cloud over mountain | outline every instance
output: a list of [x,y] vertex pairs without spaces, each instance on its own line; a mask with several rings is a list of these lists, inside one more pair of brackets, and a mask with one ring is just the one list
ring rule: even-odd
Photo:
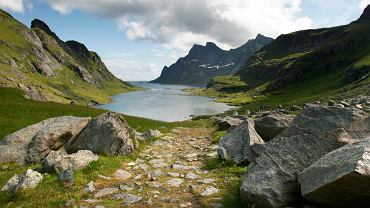
[[203,43],[207,41],[213,41],[225,48],[238,46],[259,33],[275,37],[280,34],[311,27],[313,22],[307,17],[303,17],[299,16],[301,0],[232,0],[228,1],[218,0],[139,0],[132,1],[128,0],[42,0],[61,13],[66,14],[75,10],[80,10],[110,18],[116,19],[121,30],[126,33],[127,37],[132,40],[149,40],[166,46],[173,49],[188,50],[195,43]]

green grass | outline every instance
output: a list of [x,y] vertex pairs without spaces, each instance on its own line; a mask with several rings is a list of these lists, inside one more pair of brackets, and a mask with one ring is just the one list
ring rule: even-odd
[[224,190],[221,192],[222,200],[223,207],[242,208],[246,206],[242,202],[240,196],[240,186],[242,181],[242,177],[245,173],[248,167],[242,166],[238,166],[230,162],[224,161],[219,158],[215,158],[206,161],[206,166],[203,167],[203,169],[214,172],[217,176],[217,178],[223,178],[226,183],[222,183],[222,187],[218,187]]
[[[63,207],[68,200],[75,199],[80,199],[88,197],[83,191],[85,186],[89,181],[96,180],[98,174],[106,175],[110,175],[117,169],[121,167],[122,163],[135,160],[142,149],[151,144],[151,142],[141,142],[138,150],[130,156],[100,156],[99,160],[91,163],[87,168],[74,172],[74,183],[73,187],[65,187],[60,183],[56,173],[47,174],[37,188],[33,190],[29,190],[13,193],[0,192],[0,207]],[[0,104],[0,137],[1,139],[6,135],[14,132],[22,128],[48,118],[67,115],[78,116],[87,116],[94,117],[105,112],[105,110],[76,105],[72,105],[49,102],[39,102],[25,99],[21,90],[13,88],[0,88],[1,101]],[[169,132],[176,127],[206,127],[211,125],[210,120],[198,118],[196,121],[187,121],[170,123],[123,115],[129,125],[140,131],[144,131],[148,129],[158,129],[163,133]],[[32,165],[24,167],[14,164],[1,164],[0,169],[0,188],[14,175],[22,173],[29,168],[38,168],[40,165]]]

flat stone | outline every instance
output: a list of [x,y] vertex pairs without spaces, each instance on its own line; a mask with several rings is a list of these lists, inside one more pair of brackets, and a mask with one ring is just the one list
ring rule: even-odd
[[189,179],[193,179],[191,180],[198,179],[199,177],[201,177],[192,172],[190,172],[186,174],[186,178]]
[[128,205],[136,203],[141,201],[142,199],[142,197],[137,195],[130,194],[124,193],[120,194],[117,194],[112,197],[112,199],[123,199],[124,201],[124,205]]
[[114,175],[117,179],[123,180],[127,180],[131,177],[131,173],[128,172],[124,170],[119,169],[119,170],[116,171]]
[[91,193],[95,191],[95,188],[94,183],[95,182],[91,181],[86,185],[85,190],[86,192]]
[[119,189],[114,187],[110,187],[112,188],[105,188],[97,192],[94,196],[95,198],[99,198],[109,195],[111,195],[119,191]]
[[203,178],[205,179],[200,179],[196,182],[206,184],[210,184],[215,182],[215,179]]
[[184,181],[183,179],[178,178],[174,178],[167,181],[168,186],[169,185],[175,187],[180,187],[181,185]]
[[172,177],[180,177],[180,174],[178,173],[172,172],[168,172],[167,174]]
[[125,185],[120,185],[119,188],[123,191],[132,191],[133,189],[133,187]]
[[191,169],[191,167],[178,164],[173,164],[170,166],[174,169],[179,170],[187,170]]
[[220,191],[216,188],[211,186],[209,186],[205,188],[200,195],[203,196],[210,196],[219,192]]
[[99,174],[97,176],[102,179],[107,180],[111,180],[111,177],[106,176]]

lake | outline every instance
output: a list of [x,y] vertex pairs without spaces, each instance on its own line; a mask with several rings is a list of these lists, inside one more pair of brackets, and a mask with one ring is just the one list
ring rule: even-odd
[[187,120],[191,118],[191,115],[199,116],[200,115],[214,115],[235,108],[222,103],[218,103],[210,98],[198,96],[191,96],[182,89],[191,88],[190,86],[176,85],[166,85],[142,82],[130,82],[130,84],[144,88],[144,91],[125,93],[113,97],[113,102],[98,107],[129,115],[148,118],[157,120],[170,122]]

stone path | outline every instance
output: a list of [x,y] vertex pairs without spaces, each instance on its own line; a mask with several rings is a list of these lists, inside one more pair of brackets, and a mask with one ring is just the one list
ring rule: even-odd
[[182,208],[189,207],[222,207],[220,203],[222,199],[220,198],[221,192],[218,185],[224,179],[218,178],[214,173],[201,169],[205,164],[205,159],[217,156],[216,150],[217,146],[212,144],[211,133],[213,129],[203,128],[190,129],[184,128],[176,128],[171,133],[164,136],[158,140],[141,152],[139,158],[134,162],[130,162],[122,165],[121,169],[117,170],[115,174],[108,176],[101,175],[99,179],[95,182],[93,189],[89,183],[87,189],[91,194],[91,199],[83,200],[82,204],[88,207],[102,207],[103,203],[108,208],[111,203],[113,208],[118,205],[129,207],[178,207]]

